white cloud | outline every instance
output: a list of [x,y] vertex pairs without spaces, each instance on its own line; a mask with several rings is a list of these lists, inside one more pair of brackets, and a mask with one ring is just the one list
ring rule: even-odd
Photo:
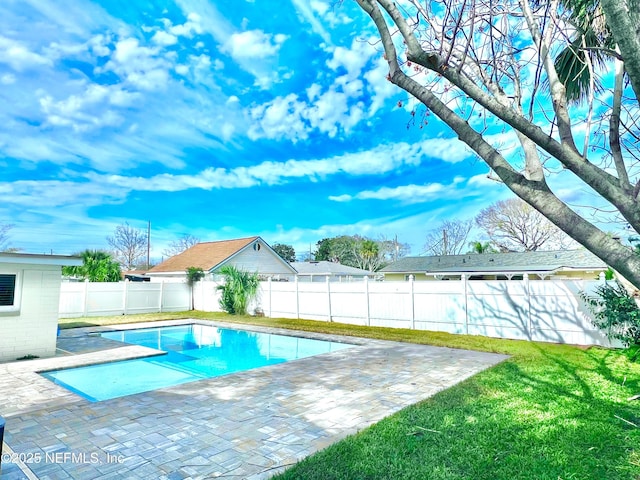
[[116,42],[116,48],[109,62],[105,65],[104,70],[108,71],[112,71],[117,74],[126,82],[137,88],[144,90],[155,90],[165,88],[169,79],[168,70],[173,66],[166,59],[159,56],[159,49],[140,46],[139,41],[134,38],[126,38]]
[[368,190],[362,191],[353,196],[346,194],[335,196],[330,196],[328,199],[339,202],[345,202],[355,200],[397,200],[404,204],[422,203],[427,201],[441,199],[444,197],[450,197],[456,194],[458,185],[465,180],[461,177],[455,177],[452,183],[448,185],[440,183],[432,183],[421,185],[413,184],[395,187],[382,187],[376,190]]
[[124,120],[122,116],[113,111],[108,109],[109,106],[124,107],[131,105],[140,95],[122,89],[116,85],[104,86],[105,85],[90,84],[82,94],[72,95],[65,100],[55,101],[50,95],[45,95],[38,100],[49,124],[57,126],[67,126],[72,127],[74,131],[84,131],[105,126],[116,126],[121,124]]
[[239,33],[233,33],[225,44],[225,48],[235,60],[252,60],[268,56],[275,55],[278,51],[282,43],[286,40],[287,36],[279,34],[275,36],[266,33],[261,30],[250,30]]
[[223,44],[231,35],[234,31],[233,27],[223,15],[222,16],[211,1],[207,0],[176,0],[176,2],[188,19],[186,23],[182,26],[177,26],[170,30],[172,34],[189,36],[194,33],[201,34],[206,32],[210,34],[218,43]]
[[178,40],[176,36],[163,31],[157,31],[154,35],[151,40],[158,45],[167,46],[176,44]]
[[3,197],[3,202],[19,206],[33,207],[34,199],[38,199],[39,204],[49,207],[63,207],[76,204],[81,200],[82,205],[86,207],[121,201],[126,195],[126,191],[116,187],[109,188],[107,184],[99,185],[83,182],[52,180],[22,180],[20,181],[0,183],[0,191]]
[[299,16],[311,25],[313,31],[321,37],[327,44],[331,44],[331,37],[324,27],[321,21],[316,17],[316,13],[320,8],[316,1],[316,5],[309,4],[308,0],[291,0]]
[[289,160],[282,162],[266,161],[256,165],[238,167],[229,169],[221,168],[208,168],[194,175],[177,175],[165,173],[146,178],[117,175],[100,175],[93,173],[87,175],[87,179],[100,184],[106,183],[133,191],[165,191],[172,192],[195,188],[208,190],[215,189],[247,188],[259,185],[276,185],[286,183],[296,179],[315,180],[338,174],[343,174],[352,176],[375,175],[397,170],[409,166],[414,167],[420,163],[424,154],[422,146],[399,143],[391,145],[383,145],[369,151],[351,153],[323,159],[307,160]]
[[[367,42],[354,40],[350,48],[336,47],[325,64],[332,70],[346,72],[334,79],[333,83],[323,89],[322,82],[318,81],[307,88],[304,97],[292,93],[283,97],[279,97],[260,105],[255,105],[250,108],[248,114],[253,121],[248,133],[251,139],[265,138],[276,139],[287,138],[295,142],[306,139],[311,131],[316,130],[333,138],[343,133],[348,134],[363,119],[371,118],[390,96],[398,92],[393,86],[384,80],[384,75],[378,62],[373,70],[363,73],[375,52]],[[370,97],[369,103],[365,104],[363,97]]]
[[249,111],[249,115],[256,122],[249,129],[248,134],[250,138],[255,139],[262,137],[271,138],[278,138],[285,137],[295,141],[307,138],[306,126],[304,124],[303,113],[307,106],[304,102],[299,101],[298,97],[294,92],[284,97],[279,97],[268,103],[254,107]]
[[44,66],[52,66],[52,60],[39,54],[31,51],[22,43],[0,35],[0,63],[8,64],[10,67],[19,72]]
[[15,75],[11,74],[5,74],[0,77],[0,82],[4,85],[8,85],[12,84],[16,82],[16,78]]
[[186,65],[177,65],[175,68],[176,73],[177,73],[180,75],[186,76],[187,75],[189,71],[189,67]]
[[345,47],[339,46],[334,49],[332,57],[327,62],[328,67],[335,71],[340,68],[344,68],[351,79],[357,78],[362,70],[367,64],[372,56],[376,53],[369,43],[360,39],[354,39],[350,47]]
[[364,73],[363,77],[368,83],[371,93],[372,98],[370,108],[371,114],[375,113],[384,106],[385,102],[391,97],[399,93],[400,89],[386,79],[389,72],[389,68],[386,60],[380,56],[374,63],[374,67]]

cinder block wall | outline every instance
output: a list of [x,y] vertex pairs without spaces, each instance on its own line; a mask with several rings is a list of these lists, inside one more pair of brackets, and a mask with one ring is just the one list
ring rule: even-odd
[[35,355],[39,357],[54,356],[56,347],[56,339],[61,278],[61,267],[57,265],[44,265],[12,264],[0,264],[0,273],[9,274],[17,274],[21,276],[20,286],[21,296],[19,312],[0,312],[0,361],[10,361],[28,355]]

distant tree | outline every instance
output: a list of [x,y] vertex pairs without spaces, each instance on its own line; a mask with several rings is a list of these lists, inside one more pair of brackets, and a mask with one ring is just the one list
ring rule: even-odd
[[162,252],[163,256],[167,257],[171,257],[179,254],[191,247],[201,242],[199,238],[189,234],[186,234],[177,240],[173,241],[169,243],[167,248]]
[[147,235],[143,231],[133,228],[126,222],[116,228],[112,237],[107,237],[107,241],[112,251],[115,258],[125,270],[131,270],[142,263],[147,252]]
[[202,268],[196,267],[188,267],[186,271],[186,275],[187,283],[190,287],[191,299],[191,310],[194,310],[194,299],[193,288],[195,284],[200,281],[204,278],[205,274]]
[[332,238],[324,238],[316,243],[317,250],[314,253],[314,259],[317,261],[332,261]]
[[577,244],[562,231],[527,203],[517,198],[497,202],[480,212],[476,219],[477,226],[483,229],[493,243],[502,251],[526,251],[549,250],[567,248]]
[[468,244],[471,248],[471,249],[468,253],[476,254],[495,253],[499,252],[494,248],[490,242],[473,241]]
[[296,254],[294,249],[292,246],[284,244],[277,243],[272,245],[272,249],[281,257],[288,262],[296,262]]
[[388,239],[382,234],[377,241],[380,251],[383,256],[386,263],[390,263],[408,255],[411,250],[411,246],[407,243],[398,242],[397,236],[392,239]]
[[457,255],[462,253],[462,251],[467,244],[467,238],[473,225],[473,220],[444,220],[437,228],[433,229],[427,234],[424,249],[428,253],[432,255]]
[[344,265],[355,266],[357,263],[355,256],[356,248],[356,242],[363,237],[343,235],[335,237],[323,239],[317,243],[317,249],[315,255],[315,260],[320,261],[328,261],[340,263]]
[[0,224],[0,252],[14,252],[18,250],[9,246],[9,231],[15,226],[11,224]]
[[121,272],[120,265],[113,259],[109,253],[104,251],[88,249],[74,255],[82,257],[83,265],[79,266],[66,266],[61,269],[64,276],[73,277],[84,280],[88,280],[91,282],[117,282],[121,280]]
[[390,241],[383,236],[376,240],[358,235],[343,235],[335,237],[323,239],[316,244],[315,260],[337,262],[344,265],[373,271],[377,271],[389,263],[407,254],[410,250],[410,246],[405,243],[398,242],[397,238]]

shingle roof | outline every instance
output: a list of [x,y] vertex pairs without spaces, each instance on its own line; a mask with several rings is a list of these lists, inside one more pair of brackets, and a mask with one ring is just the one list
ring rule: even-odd
[[312,262],[292,262],[291,265],[297,270],[299,274],[304,275],[372,275],[372,272],[365,270],[328,261],[316,261]]
[[147,273],[174,272],[184,272],[190,267],[202,268],[205,272],[209,271],[260,237],[255,236],[253,237],[230,240],[198,243],[181,253],[170,258],[149,270]]
[[606,269],[608,265],[587,250],[571,250],[569,251],[547,251],[483,254],[475,254],[440,256],[408,257],[402,258],[382,269],[381,273],[454,272],[519,272],[552,271],[564,268],[575,269]]

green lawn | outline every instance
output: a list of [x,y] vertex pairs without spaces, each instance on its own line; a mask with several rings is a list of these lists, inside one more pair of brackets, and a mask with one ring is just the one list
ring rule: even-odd
[[184,312],[177,314],[158,314],[61,320],[61,327],[92,324],[99,325],[173,318],[204,318],[277,327],[454,347],[511,354],[511,359],[431,398],[407,408],[297,464],[276,479],[529,479],[533,480],[624,479],[640,480],[640,400],[628,400],[631,396],[640,393],[640,364],[631,362],[619,351],[596,348],[587,349],[561,345],[493,339],[482,337],[393,329],[359,327],[334,323],[231,316],[198,312]]

